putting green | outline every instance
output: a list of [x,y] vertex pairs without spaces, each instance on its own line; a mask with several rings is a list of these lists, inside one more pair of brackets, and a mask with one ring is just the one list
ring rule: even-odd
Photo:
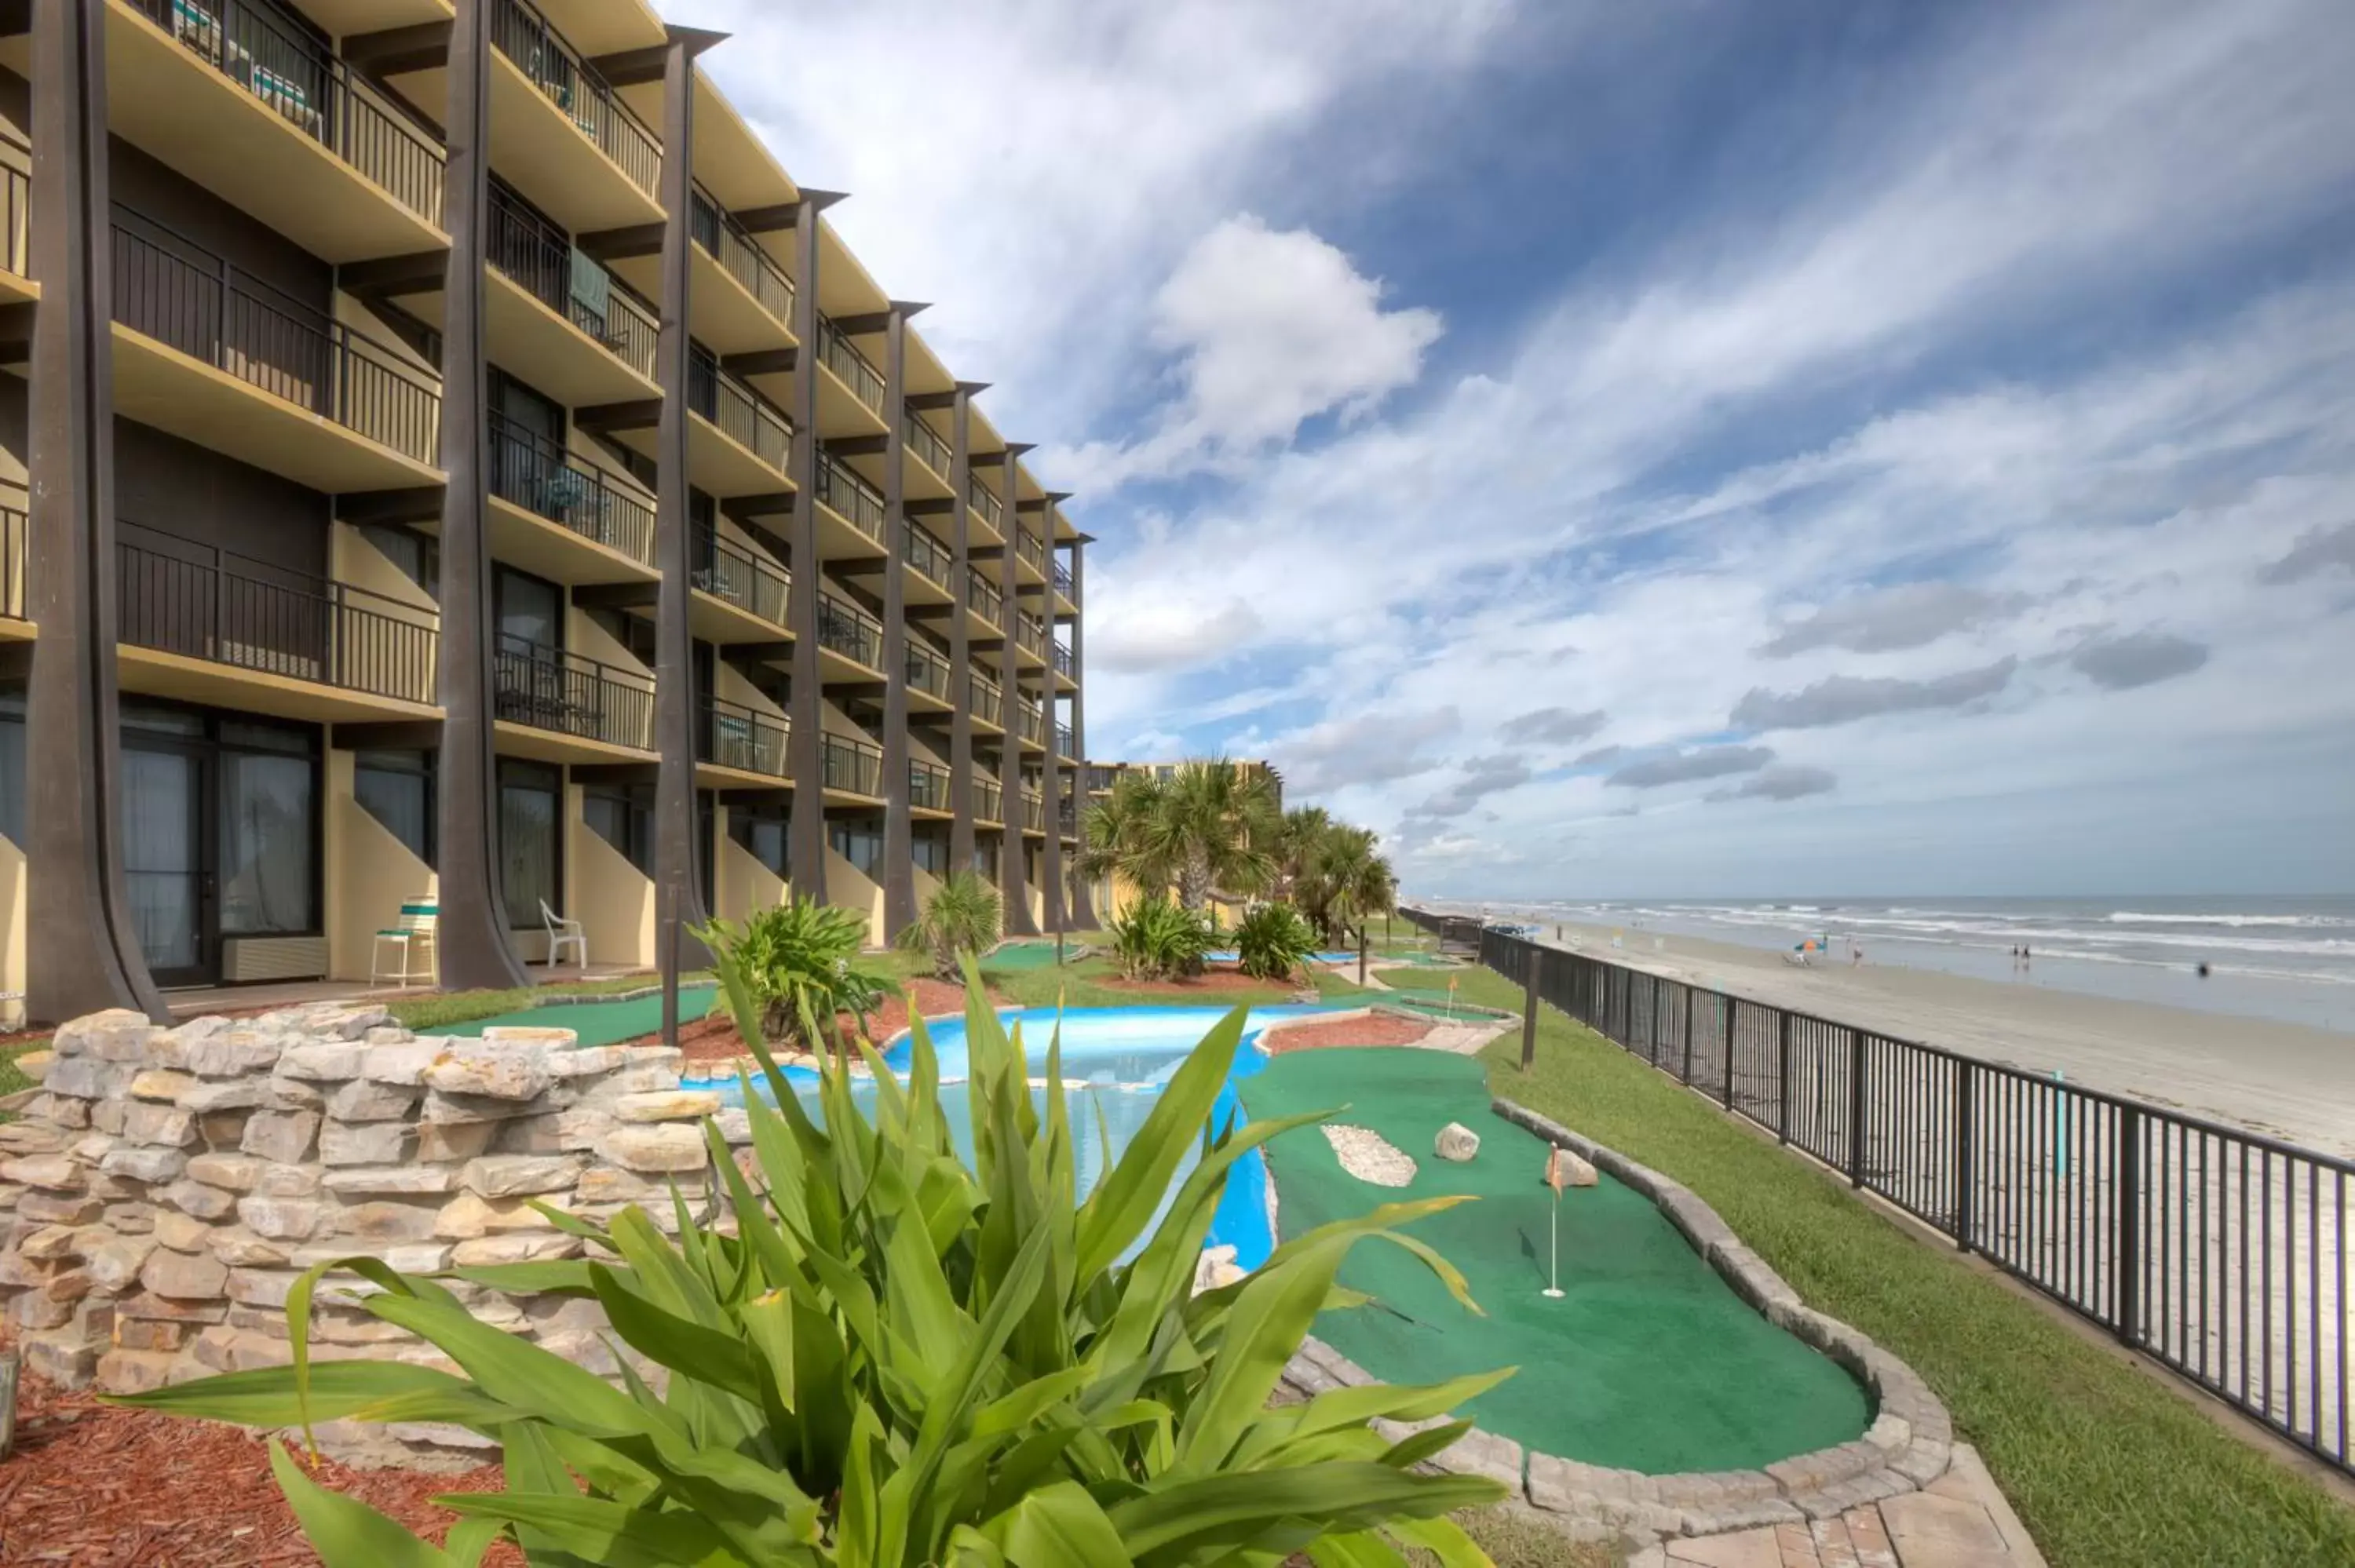
[[981,960],[982,969],[1021,971],[1053,966],[1056,960],[1056,944],[1050,940],[1041,942],[1013,942],[1000,947]]
[[[509,1026],[573,1029],[583,1047],[602,1046],[650,1034],[661,1028],[661,996],[657,993],[626,1000],[586,1001],[535,1008],[420,1031],[428,1035],[479,1037],[487,1026]],[[682,1021],[699,1020],[709,1012],[716,988],[708,984],[680,988],[680,1014]]]
[[[1512,1364],[1519,1372],[1463,1410],[1485,1429],[1563,1458],[1654,1474],[1753,1467],[1859,1438],[1871,1419],[1866,1392],[1842,1369],[1774,1326],[1741,1300],[1648,1199],[1612,1180],[1564,1193],[1560,1207],[1561,1299],[1546,1298],[1550,1192],[1542,1182],[1548,1145],[1493,1114],[1480,1062],[1436,1052],[1369,1047],[1281,1054],[1238,1086],[1253,1118],[1348,1106],[1333,1121],[1370,1128],[1415,1160],[1419,1173],[1406,1189],[1374,1187],[1344,1171],[1320,1128],[1293,1130],[1269,1146],[1281,1240],[1394,1201],[1462,1192],[1478,1197],[1412,1228],[1465,1274],[1486,1318],[1465,1311],[1423,1265],[1394,1245],[1361,1244],[1344,1266],[1341,1282],[1376,1298],[1367,1306],[1321,1314],[1315,1333],[1384,1381],[1420,1383]],[[1461,1165],[1433,1157],[1434,1135],[1453,1120],[1480,1134],[1477,1158]]]

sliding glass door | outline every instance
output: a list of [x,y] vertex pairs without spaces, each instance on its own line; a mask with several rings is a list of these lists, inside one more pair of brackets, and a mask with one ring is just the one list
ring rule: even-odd
[[203,758],[196,750],[130,749],[123,750],[124,870],[133,924],[151,975],[162,986],[203,985],[216,978],[217,958],[210,906],[212,888],[204,838],[206,819]]

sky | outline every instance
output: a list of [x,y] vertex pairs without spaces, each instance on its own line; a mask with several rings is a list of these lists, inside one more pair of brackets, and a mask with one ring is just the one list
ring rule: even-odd
[[919,324],[957,376],[993,383],[983,405],[1087,533],[1086,739],[1093,758],[1266,757],[1285,773],[1287,796],[1380,829],[1410,894],[1487,898],[2355,891],[2355,14],[2339,0],[2012,5],[1538,0],[664,0],[666,16],[736,35],[705,61],[800,182],[850,194],[828,217],[893,296],[933,302]]

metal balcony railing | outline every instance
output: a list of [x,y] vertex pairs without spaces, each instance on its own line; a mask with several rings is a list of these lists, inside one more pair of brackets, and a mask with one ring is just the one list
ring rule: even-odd
[[28,525],[27,513],[21,505],[0,505],[0,618],[21,620],[28,620],[26,609],[26,574]]
[[494,672],[495,715],[499,719],[601,742],[642,750],[653,750],[654,683],[652,678],[504,632],[497,638]]
[[951,674],[948,661],[933,650],[911,635],[907,643],[906,679],[910,687],[945,702],[950,700]]
[[1072,649],[1058,641],[1049,644],[1052,666],[1058,674],[1075,679],[1075,658]]
[[704,722],[700,729],[698,760],[711,765],[780,779],[790,777],[789,724],[787,720],[717,698],[704,699]]
[[[119,636],[123,642],[181,656],[421,705],[435,701],[437,613],[340,583],[314,578],[229,552],[187,546],[189,556],[170,555],[137,544],[117,542]],[[20,577],[10,584],[21,611],[21,568],[10,563]]]
[[997,824],[1003,824],[1003,789],[998,782],[979,777],[977,773],[971,782],[974,813],[976,821]]
[[950,796],[951,777],[948,768],[920,759],[911,758],[910,764],[911,805],[918,808],[945,811],[951,810]]
[[413,214],[438,227],[443,222],[444,154],[437,139],[354,79],[327,46],[276,5],[247,0],[128,0],[131,5],[208,66],[240,87],[303,133],[324,146]]
[[623,101],[602,76],[566,43],[540,13],[526,0],[492,0],[492,41],[645,196],[656,199],[662,153],[659,139]]
[[580,250],[562,229],[551,224],[501,185],[492,185],[486,251],[489,263],[648,380],[655,378],[659,324],[655,311],[601,264]]
[[127,327],[419,462],[439,467],[439,379],[407,364],[396,350],[311,310],[159,223],[119,207],[112,233],[115,318]]
[[824,789],[872,797],[882,795],[882,752],[874,744],[829,733],[823,737]]
[[1018,559],[1043,576],[1045,571],[1046,547],[1041,538],[1018,524],[1016,531],[1016,545]]
[[1037,790],[1026,788],[1022,792],[1024,813],[1024,825],[1028,832],[1043,833],[1043,803]]
[[968,495],[969,503],[973,510],[977,511],[993,529],[1002,531],[1003,507],[998,498],[975,478],[970,482]]
[[1086,779],[1087,789],[1090,793],[1107,793],[1114,789],[1119,771],[1114,768],[1091,764],[1086,768]]
[[903,557],[907,564],[926,578],[945,588],[953,575],[953,555],[943,543],[921,524],[911,519],[903,523]]
[[1041,619],[1028,611],[1018,611],[1017,641],[1019,647],[1043,659],[1048,638],[1045,623]]
[[950,443],[941,438],[913,409],[903,412],[902,429],[907,450],[931,469],[935,475],[945,479],[953,465],[953,454]]
[[817,467],[817,495],[819,500],[871,539],[881,543],[886,510],[882,494],[834,456],[821,452]]
[[0,130],[0,269],[22,277],[29,276],[30,144],[11,130]]
[[1002,591],[990,582],[978,567],[967,566],[966,602],[969,609],[992,626],[1002,626],[1004,622],[1004,604]]
[[1055,753],[1065,759],[1074,758],[1074,747],[1072,731],[1070,726],[1058,723],[1055,726]]
[[793,429],[792,421],[780,408],[734,374],[722,368],[709,352],[698,344],[690,353],[687,394],[687,407],[780,473],[786,468]]
[[851,602],[822,588],[819,594],[817,637],[821,646],[869,668],[880,667],[882,630],[879,620]]
[[1060,836],[1067,838],[1076,837],[1077,829],[1077,820],[1075,811],[1067,804],[1059,814],[1059,825]]
[[1016,730],[1020,739],[1031,745],[1043,747],[1045,719],[1039,705],[1026,699],[1018,698],[1016,713]]
[[820,314],[816,324],[821,362],[833,372],[863,405],[879,415],[884,403],[884,384],[880,372],[840,333],[829,317]]
[[1058,559],[1052,564],[1050,574],[1056,592],[1067,599],[1072,599],[1074,581],[1070,568]]
[[970,677],[970,707],[974,719],[1002,728],[1003,696],[1001,689],[997,684],[976,673]]
[[693,586],[779,627],[787,624],[790,581],[788,571],[721,537],[709,525],[697,527],[693,538],[695,563]]
[[694,192],[689,228],[693,238],[728,274],[735,278],[776,322],[789,325],[795,295],[795,285],[783,270],[737,220],[698,186]]
[[571,459],[553,442],[500,416],[493,415],[488,430],[490,493],[558,524],[579,535],[615,550],[643,565],[651,565],[655,514],[652,503],[615,487],[595,470]]

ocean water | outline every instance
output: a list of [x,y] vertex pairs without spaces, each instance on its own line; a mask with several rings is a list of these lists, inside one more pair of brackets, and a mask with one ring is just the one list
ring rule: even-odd
[[[1781,951],[1817,935],[1830,939],[1828,963],[1846,964],[1851,943],[1861,947],[1868,964],[1895,964],[2355,1033],[2355,897],[2138,896],[2056,898],[1920,897],[1891,899],[1822,897],[1772,901],[1565,901],[1509,906],[1534,921],[1574,922],[1619,929],[1625,947],[1641,951],[1654,935],[1684,935]],[[2024,967],[2011,957],[2021,945],[2031,954]]]

